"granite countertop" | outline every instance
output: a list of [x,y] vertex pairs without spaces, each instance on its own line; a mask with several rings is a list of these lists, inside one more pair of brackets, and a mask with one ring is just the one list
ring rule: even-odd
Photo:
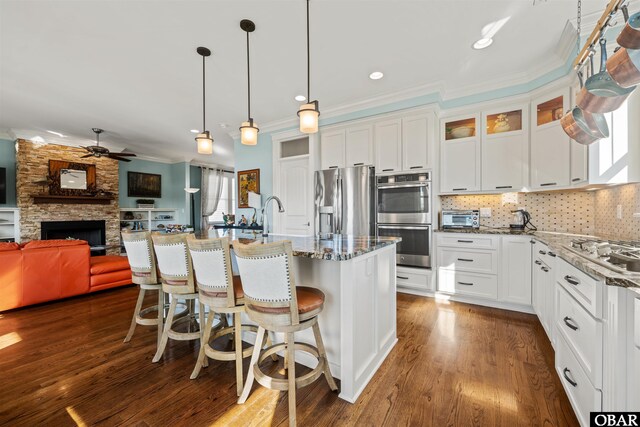
[[483,227],[482,226],[478,229],[442,229],[442,228],[434,230],[434,232],[447,233],[455,233],[478,234],[505,235],[532,235],[535,233],[529,230],[525,231],[521,230],[512,230],[508,227],[503,228]]
[[231,241],[238,240],[244,243],[264,242],[268,243],[286,240],[291,240],[294,256],[325,260],[342,261],[348,260],[400,242],[400,238],[387,237],[351,236],[336,236],[330,240],[321,240],[314,236],[294,236],[271,234],[264,241],[260,231],[233,229],[214,229],[198,236],[204,238],[229,237]]
[[575,267],[599,280],[603,280],[606,285],[626,287],[635,292],[640,294],[640,273],[628,274],[619,273],[591,261],[573,252],[566,248],[573,239],[607,239],[606,237],[541,231],[512,231],[507,228],[502,229],[486,228],[478,229],[440,229],[435,231],[446,233],[452,232],[457,233],[486,234],[501,235],[527,235],[545,244],[559,257]]

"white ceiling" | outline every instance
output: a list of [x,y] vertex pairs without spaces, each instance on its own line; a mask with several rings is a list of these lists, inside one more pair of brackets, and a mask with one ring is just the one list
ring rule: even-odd
[[[252,35],[252,115],[259,125],[296,116],[298,104],[293,96],[306,93],[305,0],[150,1],[146,0],[37,1],[25,0],[0,0],[0,129],[25,137],[37,134],[49,141],[56,138],[44,131],[51,130],[70,136],[66,140],[84,144],[93,137],[92,126],[107,130],[102,139],[110,146],[152,156],[233,165],[233,142],[230,136],[246,117],[246,69],[245,34],[238,26],[242,18],[254,19],[257,29]],[[315,0],[311,1],[312,97],[320,100],[321,112],[356,101],[405,91],[409,96],[412,88],[438,84],[446,93],[521,76],[532,77],[566,61],[556,51],[566,22],[575,17],[576,1],[570,0],[514,0],[377,0]],[[207,61],[207,126],[216,140],[215,156],[197,156],[191,129],[201,129],[201,57],[195,53],[196,46],[208,46],[214,53]],[[509,18],[494,38],[494,44],[483,52],[471,49],[485,25]],[[601,13],[607,0],[583,0],[583,13]],[[367,76],[374,70],[384,71],[384,79],[372,82]]]

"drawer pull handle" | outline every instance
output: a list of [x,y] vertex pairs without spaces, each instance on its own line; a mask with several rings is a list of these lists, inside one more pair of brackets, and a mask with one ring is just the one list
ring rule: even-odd
[[358,162],[360,163],[354,163],[353,166],[361,166],[365,164],[362,162]]
[[499,189],[511,189],[512,187],[511,185],[507,185],[505,186],[497,186],[494,188]]
[[407,280],[409,279],[408,277],[400,276],[395,276],[399,279]]
[[539,250],[539,254],[544,255],[548,254],[547,253],[547,252],[543,250]]
[[563,371],[563,375],[566,380],[574,387],[577,387],[577,382],[572,379],[567,375],[571,373],[571,371],[567,368],[565,367]]
[[530,240],[531,245],[532,244],[535,244],[536,243],[535,240]]
[[573,177],[572,182],[577,182],[581,180],[583,178],[574,178]]
[[383,169],[382,172],[385,172],[392,171],[395,169]]
[[466,188],[453,188],[452,191],[465,191],[468,189]]
[[473,240],[457,240],[458,243],[473,243]]
[[421,169],[424,167],[421,165],[417,165],[419,166],[411,166],[410,169]]
[[337,166],[329,166],[329,169],[336,169],[339,167]]
[[467,282],[462,282],[458,281],[457,283],[461,285],[469,286],[473,286],[474,284],[475,283]]
[[565,316],[563,320],[566,325],[571,329],[575,331],[579,329],[578,325],[577,325],[573,319],[567,316]]
[[541,267],[542,271],[547,272],[549,272],[549,268],[545,267]]
[[580,283],[580,281],[576,278],[572,276],[568,275],[564,276],[565,281],[575,286],[579,285]]
[[553,252],[549,251],[547,254],[552,257],[556,257],[557,255]]
[[473,262],[473,259],[457,258],[458,261],[469,262]]
[[557,185],[557,183],[556,182],[553,182],[549,183],[545,183],[539,185],[541,186],[550,186]]
[[536,260],[534,263],[537,265],[542,265],[542,262],[540,260]]

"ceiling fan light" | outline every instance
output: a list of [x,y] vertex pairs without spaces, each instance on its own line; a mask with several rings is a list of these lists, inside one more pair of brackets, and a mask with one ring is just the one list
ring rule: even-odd
[[253,118],[248,121],[243,122],[240,128],[241,134],[241,143],[244,145],[257,145],[258,139],[258,134],[259,130],[253,121]]
[[197,144],[197,150],[198,154],[202,154],[209,155],[213,154],[213,138],[211,138],[209,130],[204,132],[200,133],[196,136],[195,140]]
[[300,124],[299,128],[300,132],[309,134],[318,132],[319,119],[320,111],[319,113],[318,101],[315,101],[302,105],[298,113]]

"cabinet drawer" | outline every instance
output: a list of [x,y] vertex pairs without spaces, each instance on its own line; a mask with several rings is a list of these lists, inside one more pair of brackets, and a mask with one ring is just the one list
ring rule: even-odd
[[555,363],[557,372],[568,396],[576,415],[580,422],[580,425],[585,426],[589,425],[589,414],[593,411],[601,411],[602,403],[601,391],[597,389],[592,385],[583,369],[571,351],[562,335],[558,340],[556,350],[556,358]]
[[398,287],[411,288],[426,291],[433,291],[434,289],[432,285],[432,274],[429,269],[428,275],[426,272],[416,272],[401,267],[397,267],[396,278],[396,283]]
[[590,314],[599,319],[602,319],[602,294],[603,290],[602,285],[595,279],[561,259],[557,259],[556,263],[555,274],[556,279],[579,303],[585,307]]
[[459,271],[480,273],[489,274],[497,274],[497,251],[481,251],[446,248],[438,248],[438,264],[443,268]]
[[602,379],[603,327],[602,323],[593,317],[579,304],[573,298],[561,285],[555,285],[557,302],[556,323],[558,329],[565,339],[567,344],[573,351],[578,361],[593,384],[597,387],[602,387]]
[[447,247],[454,247],[478,249],[490,249],[494,250],[498,248],[499,244],[499,236],[480,235],[469,233],[438,233],[437,238],[438,246]]
[[453,270],[449,270],[444,268],[440,268],[438,274],[438,290],[447,293],[473,296],[485,298],[496,299],[498,285],[497,280],[497,276],[493,275],[476,274],[472,273],[465,273]]

